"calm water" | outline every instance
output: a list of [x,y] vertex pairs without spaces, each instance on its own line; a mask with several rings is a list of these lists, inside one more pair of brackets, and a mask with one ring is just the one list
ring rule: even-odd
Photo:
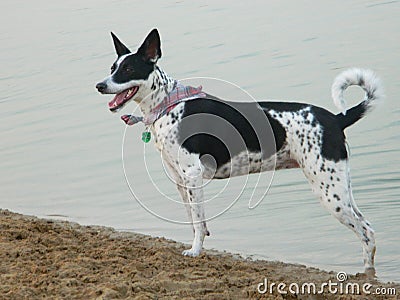
[[[113,30],[134,50],[153,27],[159,28],[162,38],[163,57],[159,64],[177,79],[200,76],[220,78],[237,84],[258,99],[286,99],[309,102],[336,111],[330,97],[330,86],[334,77],[343,69],[353,66],[374,68],[383,79],[388,97],[381,108],[347,130],[352,156],[351,161],[354,195],[360,208],[372,223],[376,231],[377,247],[376,267],[380,279],[400,281],[400,149],[399,54],[400,2],[375,0],[361,1],[269,1],[249,4],[217,1],[202,4],[174,1],[144,2],[122,1],[64,1],[1,1],[0,62],[0,135],[0,207],[38,216],[56,216],[85,224],[98,224],[191,242],[190,227],[163,221],[146,212],[134,199],[126,183],[121,161],[122,141],[125,128],[117,115],[111,115],[106,106],[111,97],[98,95],[93,85],[105,76],[114,58],[109,31]],[[355,235],[332,218],[317,202],[300,170],[289,170],[276,173],[267,197],[255,210],[248,210],[248,199],[255,184],[255,177],[251,177],[240,199],[230,210],[209,223],[210,237],[204,246],[268,259],[295,262],[327,269],[352,273],[362,271],[361,246]],[[144,149],[139,136],[142,130],[139,126],[128,130],[124,147],[125,163],[130,184],[143,202],[169,217],[182,220],[185,215],[183,207],[165,198],[178,199],[174,187],[164,174],[157,152],[149,145]],[[206,207],[208,215],[216,213],[231,203],[239,193],[243,179],[236,179]],[[206,189],[207,197],[217,195],[226,182],[212,182]],[[353,106],[360,98],[361,92],[353,90],[348,95]],[[143,150],[151,176],[160,191],[156,190],[144,168]],[[261,196],[266,184],[255,189]],[[133,103],[123,113],[136,109]]]

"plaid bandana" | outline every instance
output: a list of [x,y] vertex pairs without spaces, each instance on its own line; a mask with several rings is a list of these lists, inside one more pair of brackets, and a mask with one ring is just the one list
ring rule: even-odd
[[189,86],[185,86],[177,82],[176,82],[175,86],[171,92],[164,98],[160,104],[159,104],[153,109],[150,112],[147,116],[143,117],[131,115],[124,115],[120,118],[128,125],[133,125],[139,122],[143,122],[147,126],[151,125],[160,118],[172,110],[177,104],[190,100],[207,97],[206,95],[202,90],[202,85],[197,88]]

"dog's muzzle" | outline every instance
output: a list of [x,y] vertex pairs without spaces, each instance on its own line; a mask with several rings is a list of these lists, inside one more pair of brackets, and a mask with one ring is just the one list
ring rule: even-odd
[[103,93],[105,92],[107,88],[107,84],[103,82],[98,83],[96,85],[96,89],[99,91],[97,92]]

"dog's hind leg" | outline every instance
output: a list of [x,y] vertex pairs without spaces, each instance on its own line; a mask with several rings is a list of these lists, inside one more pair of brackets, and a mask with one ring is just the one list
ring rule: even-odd
[[348,164],[348,160],[341,160],[337,162],[326,160],[322,158],[315,163],[303,167],[303,171],[310,183],[314,192],[319,198],[323,206],[337,219],[344,225],[353,231],[358,236],[362,243],[364,263],[366,273],[370,274],[374,274],[374,257],[376,249],[375,244],[374,232],[369,223],[363,216],[355,204],[352,193]]

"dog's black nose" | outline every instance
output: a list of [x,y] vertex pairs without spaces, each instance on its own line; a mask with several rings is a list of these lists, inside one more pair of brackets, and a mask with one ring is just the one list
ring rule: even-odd
[[97,83],[96,86],[97,90],[101,93],[102,93],[106,90],[107,86],[105,83],[101,82],[99,83]]

